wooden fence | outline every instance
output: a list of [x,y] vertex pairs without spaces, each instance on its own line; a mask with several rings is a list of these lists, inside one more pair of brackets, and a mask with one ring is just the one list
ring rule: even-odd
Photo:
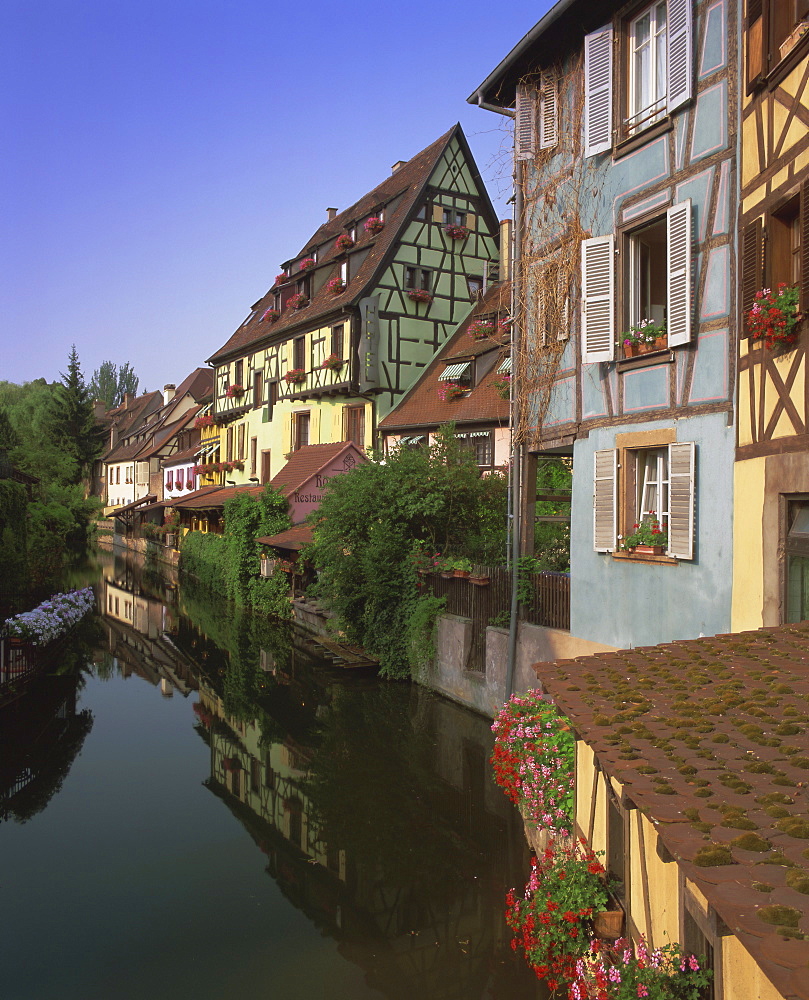
[[38,672],[40,668],[40,660],[37,649],[32,643],[26,642],[17,643],[7,639],[0,639],[0,702],[11,693],[16,683],[28,679]]
[[[471,575],[475,578],[488,577],[488,585],[480,585],[470,582],[469,578],[435,574],[420,577],[422,585],[438,597],[446,597],[446,613],[472,619],[472,643],[467,663],[467,670],[485,671],[485,638],[487,625],[508,626],[510,619],[512,579],[511,570],[505,567],[489,567],[475,566]],[[570,615],[570,579],[568,574],[546,572],[527,576],[527,583],[531,592],[531,601],[519,605],[518,619],[542,626],[560,629],[569,629]]]

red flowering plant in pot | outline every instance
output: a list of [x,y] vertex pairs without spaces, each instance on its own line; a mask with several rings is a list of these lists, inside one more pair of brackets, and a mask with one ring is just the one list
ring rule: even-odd
[[301,293],[295,293],[287,299],[287,306],[293,309],[300,309],[308,305],[308,300],[307,296]]
[[446,382],[441,384],[438,390],[438,397],[442,402],[455,400],[459,398],[469,391],[470,386],[457,383],[450,382]]
[[227,398],[239,398],[244,394],[245,390],[243,386],[239,384],[232,384],[228,386],[225,394]]
[[613,946],[603,947],[594,941],[590,953],[576,962],[576,975],[568,990],[569,1000],[644,1000],[701,1000],[714,974],[704,967],[705,959],[682,951],[678,943],[669,943],[650,951],[642,936],[635,947],[624,938],[618,939]]
[[261,315],[261,322],[275,322],[280,316],[280,311],[274,308],[269,308]]
[[494,335],[499,329],[499,324],[492,319],[482,319],[478,318],[471,321],[468,327],[468,333],[473,340],[481,340]]
[[466,226],[452,225],[446,225],[444,228],[444,232],[453,240],[461,240],[466,238],[469,234],[469,230]]
[[346,283],[339,277],[335,277],[327,282],[326,287],[329,292],[336,295],[345,291]]
[[207,414],[196,417],[194,423],[194,428],[205,428],[213,426],[214,422],[213,415]]
[[337,354],[332,353],[327,357],[325,359],[321,365],[321,369],[338,372],[342,369],[344,362]]
[[343,234],[337,238],[335,242],[335,249],[341,253],[350,249],[354,246],[354,241],[350,235],[346,234]]
[[291,385],[301,384],[306,381],[306,372],[302,369],[290,369],[285,373],[284,378],[287,383]]
[[374,216],[367,219],[364,224],[365,231],[371,234],[376,234],[380,232],[384,229],[384,221],[378,217]]
[[596,855],[579,842],[555,841],[546,848],[542,857],[533,859],[531,874],[522,896],[511,890],[507,895],[506,923],[514,933],[512,950],[522,949],[530,966],[540,979],[545,979],[551,992],[574,981],[577,977],[577,962],[591,952],[592,915],[606,906],[609,895],[603,868]]
[[640,523],[635,523],[633,532],[624,538],[624,548],[640,553],[655,554],[663,554],[668,546],[668,535],[662,528],[654,512],[642,518]]
[[409,289],[406,294],[412,301],[428,303],[432,302],[433,296],[431,292],[425,289]]
[[755,293],[755,302],[746,315],[747,324],[754,341],[762,340],[770,350],[777,345],[789,346],[795,343],[797,336],[797,327],[802,317],[798,310],[799,290],[797,286],[790,286],[780,282],[775,293],[768,287]]
[[311,257],[303,258],[299,263],[299,270],[304,271],[310,270],[315,267],[316,263],[315,259]]

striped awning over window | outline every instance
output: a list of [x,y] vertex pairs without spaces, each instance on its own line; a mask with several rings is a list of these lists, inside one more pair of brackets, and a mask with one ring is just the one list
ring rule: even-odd
[[211,453],[219,448],[220,444],[218,439],[214,441],[202,443],[196,453],[198,457],[201,457]]
[[509,374],[512,372],[512,356],[510,355],[504,359],[498,369],[498,373]]
[[400,438],[399,443],[401,445],[413,445],[418,444],[425,440],[425,435],[416,435],[414,436],[408,436]]
[[440,381],[452,381],[469,377],[472,363],[471,360],[447,365],[443,372],[438,379]]
[[464,439],[486,437],[490,436],[490,431],[470,431],[457,434],[458,439]]

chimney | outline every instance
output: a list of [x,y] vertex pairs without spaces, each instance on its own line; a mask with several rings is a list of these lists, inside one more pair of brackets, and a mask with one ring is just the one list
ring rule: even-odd
[[399,169],[405,165],[408,161],[401,160],[396,162],[396,163],[392,165],[391,170],[392,174],[395,174]]
[[509,218],[500,221],[500,271],[499,276],[501,281],[506,281],[510,280],[511,257],[512,241],[512,220]]
[[163,396],[164,398],[164,405],[171,401],[174,398],[176,386],[177,385],[169,383],[164,386]]
[[338,209],[334,207],[328,207],[326,211],[327,211],[327,221],[331,221],[335,219],[338,212]]
[[130,406],[133,400],[132,394],[125,392],[123,400],[123,405],[125,410],[129,409]]
[[102,419],[105,415],[107,410],[106,403],[102,400],[96,399],[93,403],[93,407],[94,417],[98,420]]

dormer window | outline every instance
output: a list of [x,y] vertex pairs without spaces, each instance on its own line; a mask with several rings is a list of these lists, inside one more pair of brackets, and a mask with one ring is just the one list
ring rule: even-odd
[[472,359],[459,362],[447,363],[445,369],[438,377],[438,381],[465,383],[471,382],[472,376]]

